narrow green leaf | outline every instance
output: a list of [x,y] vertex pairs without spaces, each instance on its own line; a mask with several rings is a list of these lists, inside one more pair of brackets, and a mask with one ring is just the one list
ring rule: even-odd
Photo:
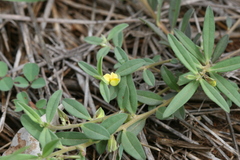
[[92,76],[96,78],[98,77],[102,77],[101,76],[96,69],[87,63],[83,61],[82,61],[77,64],[87,73]]
[[212,60],[213,63],[218,59],[225,50],[228,44],[229,38],[230,37],[226,34],[227,35],[223,36],[217,44],[213,53]]
[[136,159],[141,160],[147,159],[146,158],[146,156],[144,151],[142,147],[140,142],[134,134],[128,131],[123,131],[122,133],[121,140],[123,147],[124,150],[130,155]]
[[56,135],[60,140],[63,145],[70,146],[76,145],[88,142],[89,140],[86,135],[80,132],[70,131],[72,132],[59,132],[55,133]]
[[163,115],[163,117],[168,117],[176,111],[181,107],[190,99],[197,89],[199,85],[199,82],[197,81],[193,81],[191,82],[184,87],[173,99],[168,106]]
[[109,103],[110,101],[110,91],[107,84],[105,82],[101,81],[99,86],[100,92],[104,100]]
[[97,52],[97,60],[99,61],[100,58],[106,56],[110,50],[110,47],[107,46],[102,48]]
[[126,101],[130,103],[126,104],[126,109],[131,113],[135,113],[137,109],[138,104],[137,99],[137,93],[135,85],[131,74],[126,76],[127,84],[129,92],[129,101]]
[[188,77],[192,77],[197,76],[191,72],[186,72],[188,73],[183,74],[180,76],[179,77],[177,84],[180,86],[184,85],[188,83],[193,80],[194,80],[194,78],[192,79]]
[[11,89],[13,86],[13,81],[11,77],[5,77],[1,79],[0,82],[0,90],[3,91],[7,91],[11,90]]
[[185,32],[186,29],[189,23],[189,20],[194,12],[194,10],[195,9],[191,8],[184,14],[184,16],[179,27],[179,30],[183,32]]
[[201,66],[200,62],[188,52],[185,48],[173,35],[169,34],[168,35],[169,42],[174,52],[178,58],[183,64],[184,66],[192,72],[196,74],[198,71],[196,67],[200,68]]
[[120,24],[111,29],[111,30],[108,35],[107,39],[108,41],[112,39],[113,37],[118,35],[119,33],[120,32],[125,29],[125,28],[129,26],[129,25],[125,23],[121,23],[123,24]]
[[44,128],[40,134],[39,139],[40,145],[41,143],[41,148],[43,148],[47,145],[46,144],[54,140],[58,139],[58,138],[52,131],[47,128]]
[[10,155],[0,157],[0,160],[17,160],[15,159],[20,160],[37,160],[40,158],[38,156],[27,154],[20,154],[14,155],[10,154]]
[[201,52],[200,52],[198,47],[193,43],[191,39],[190,39],[182,32],[176,29],[174,30],[175,32],[175,34],[179,40],[183,45],[189,52],[190,53],[198,60],[203,63],[204,63],[204,58]]
[[211,85],[203,79],[202,80],[201,78],[200,83],[205,93],[211,100],[217,104],[224,110],[227,112],[231,111],[230,110],[229,107],[227,103],[221,95],[218,90],[217,90]]
[[59,91],[54,92],[50,98],[47,104],[46,111],[46,118],[48,123],[50,123],[52,120],[57,111],[58,106],[61,98],[62,96],[62,90],[57,90]]
[[102,126],[98,124],[92,123],[87,123],[83,125],[81,126],[83,127],[81,127],[85,135],[89,138],[95,140],[108,140],[110,137],[110,135],[108,131]]
[[41,77],[39,78],[38,78],[32,82],[31,87],[31,88],[36,89],[38,89],[44,87],[46,84],[45,80],[43,80],[45,79]]
[[39,126],[41,125],[31,120],[29,116],[27,114],[23,114],[20,119],[21,123],[24,127],[34,138],[38,140],[41,132],[42,132],[43,128],[44,127]]
[[36,112],[35,110],[30,107],[26,104],[22,102],[18,101],[16,101],[16,104],[20,106],[24,111],[31,119],[33,121],[36,123],[41,124],[43,123],[40,117]]
[[150,70],[146,69],[144,70],[143,71],[143,79],[148,85],[153,86],[155,85],[155,76],[154,75]]
[[169,18],[171,29],[172,31],[174,27],[175,28],[177,20],[177,19],[179,15],[181,4],[181,0],[170,0],[170,6],[168,14],[169,12]]
[[125,51],[121,48],[117,46],[117,47],[114,48],[114,53],[116,57],[117,60],[121,63],[123,63],[129,60],[127,55]]
[[156,117],[161,120],[165,120],[170,118],[168,117],[164,117],[163,115],[167,107],[160,107],[156,112]]
[[38,73],[39,75],[39,70],[40,70],[37,64],[35,63],[28,63],[24,65],[23,69],[23,73],[25,77],[26,77],[28,81],[32,82],[36,77],[37,79]]
[[178,91],[179,89],[179,87],[177,83],[177,79],[173,74],[166,66],[162,65],[161,68],[160,72],[162,77],[162,78],[167,85],[172,89]]
[[103,60],[104,57],[103,56],[99,58],[98,57],[97,66],[97,70],[99,75],[103,76],[102,68]]
[[102,140],[96,144],[96,149],[98,153],[99,154],[103,154],[106,149],[108,142],[108,140]]
[[59,139],[57,139],[52,141],[48,143],[47,143],[43,149],[42,157],[44,158],[50,155],[54,150],[58,144],[59,143]]
[[126,62],[116,70],[116,73],[120,75],[120,76],[124,76],[130,74],[134,72],[138,69],[145,64],[145,61],[141,59],[134,59]]
[[235,70],[240,68],[240,56],[236,56],[238,57],[235,57],[221,61],[215,64],[211,67],[209,68],[209,72],[226,72]]
[[[117,101],[118,105],[121,110],[124,110],[126,106],[124,105],[124,101],[125,103],[128,99],[129,93],[128,94],[128,89],[126,83],[127,85],[126,76],[122,76],[124,77],[121,77],[121,80],[118,86],[117,85],[118,90],[117,97]],[[126,94],[127,92],[127,96]]]
[[145,19],[140,18],[141,21],[143,22],[150,28],[160,37],[164,40],[164,43],[165,41],[168,45],[167,41],[168,42],[166,35],[156,26],[152,23]]
[[120,32],[115,36],[113,38],[113,42],[115,47],[118,47],[116,46],[121,47],[122,45],[124,36],[122,31]]
[[88,112],[86,108],[80,103],[77,101],[73,99],[68,98],[64,98],[66,99],[63,99],[62,103],[65,108],[67,111],[68,112],[72,115],[79,118],[89,120],[91,119],[91,117]]
[[6,75],[8,71],[8,67],[6,63],[2,61],[0,61],[0,77],[2,77],[6,76]]
[[148,91],[141,90],[137,90],[137,93],[138,101],[145,104],[150,105],[158,105],[162,103],[163,99],[162,97],[155,93]]
[[138,135],[141,130],[142,132],[143,127],[144,128],[146,121],[146,119],[141,119],[143,120],[140,120],[128,127],[127,130],[128,131],[134,134],[134,135]]
[[14,85],[21,88],[25,88],[29,86],[29,82],[23,77],[18,76],[18,78],[17,76],[14,80]]
[[216,80],[217,84],[217,88],[223,93],[233,102],[238,106],[240,107],[240,95],[238,91],[238,88],[236,88],[227,80],[221,76],[216,73],[214,73],[210,72],[210,76],[215,80]]
[[85,41],[90,44],[97,45],[99,45],[104,41],[100,38],[95,36],[92,36],[84,38],[84,42]]
[[120,113],[115,115],[114,115],[108,118],[101,123],[102,126],[107,129],[107,131],[111,134],[113,134],[126,120],[128,116],[128,115],[124,113]]
[[211,7],[208,6],[205,15],[203,29],[203,44],[204,54],[206,62],[208,62],[210,59],[213,53],[214,42],[215,34],[215,24],[214,15],[212,10]]

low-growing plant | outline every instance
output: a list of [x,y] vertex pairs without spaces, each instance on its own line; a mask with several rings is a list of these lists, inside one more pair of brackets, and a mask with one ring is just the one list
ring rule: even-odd
[[[240,57],[236,57],[221,61],[219,58],[226,48],[228,41],[227,35],[222,38],[214,49],[214,35],[215,31],[213,11],[209,6],[205,15],[202,35],[203,41],[199,46],[186,35],[188,20],[193,12],[193,10],[188,11],[185,15],[179,29],[174,29],[176,25],[176,13],[170,15],[172,18],[171,22],[172,33],[166,36],[162,31],[149,21],[142,19],[145,23],[157,33],[162,39],[161,43],[169,46],[173,50],[178,60],[190,71],[177,77],[163,64],[171,62],[176,64],[176,59],[171,59],[163,61],[159,60],[159,56],[152,58],[134,59],[130,59],[126,53],[122,48],[123,38],[123,30],[129,25],[124,23],[116,26],[110,31],[107,37],[103,36],[99,37],[86,37],[85,41],[91,44],[101,46],[96,56],[97,61],[96,68],[89,64],[83,61],[78,63],[79,67],[91,76],[99,80],[99,87],[100,93],[105,101],[109,103],[112,100],[116,100],[120,111],[107,116],[102,108],[98,109],[95,114],[91,116],[86,108],[76,100],[71,98],[66,98],[62,99],[62,91],[58,90],[48,100],[39,100],[38,107],[43,109],[41,113],[37,110],[32,108],[28,105],[29,101],[25,92],[20,93],[14,102],[17,107],[22,109],[25,113],[21,118],[21,122],[28,132],[40,142],[42,150],[42,154],[36,156],[24,154],[20,154],[25,148],[21,149],[10,155],[0,158],[2,160],[11,158],[26,159],[85,159],[87,146],[95,145],[98,153],[101,154],[106,150],[108,152],[117,152],[117,160],[122,158],[123,150],[135,159],[147,159],[141,143],[137,137],[138,133],[143,129],[146,119],[154,113],[158,119],[166,119],[175,116],[179,118],[184,118],[185,111],[183,106],[193,95],[200,86],[208,97],[226,112],[230,112],[230,106],[223,97],[222,92],[231,101],[240,107],[240,96],[237,86],[223,77],[222,73],[234,70],[240,68],[239,62]],[[150,68],[155,67],[161,65],[161,76],[165,83],[173,90],[178,93],[164,97],[151,91],[137,89],[133,79],[133,73],[142,71],[143,79],[148,85],[155,86],[155,77]],[[28,64],[24,66],[23,73],[25,77],[17,77],[14,81],[15,85],[19,87],[32,87],[40,81],[42,85],[42,80],[35,79],[38,74],[36,65],[32,64]],[[103,69],[103,58],[112,50],[117,62],[110,73],[106,73]],[[145,104],[151,106],[150,110],[140,114],[136,114],[139,104]],[[65,111],[69,114],[85,121],[80,123],[70,124],[68,117]],[[1,68],[0,77],[5,77],[7,73],[7,68],[4,63],[0,63]],[[53,124],[54,116],[58,113],[62,125]],[[73,150],[79,150],[78,155],[63,155],[65,153]],[[63,131],[75,128],[81,128],[81,132],[73,131]],[[64,111],[57,108],[60,104],[64,106]],[[40,118],[44,114],[46,115],[46,119]],[[178,8],[180,4],[174,7]]]

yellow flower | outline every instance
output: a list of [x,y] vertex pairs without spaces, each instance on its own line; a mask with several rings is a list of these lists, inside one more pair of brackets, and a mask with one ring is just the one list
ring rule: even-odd
[[120,76],[119,75],[112,72],[110,73],[112,74],[105,74],[103,77],[107,83],[109,86],[109,84],[113,86],[117,86],[119,84],[120,80]]

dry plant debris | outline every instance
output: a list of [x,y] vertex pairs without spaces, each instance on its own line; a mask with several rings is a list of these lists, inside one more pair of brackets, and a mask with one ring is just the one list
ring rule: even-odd
[[[129,27],[124,30],[124,49],[132,59],[137,58],[149,58],[159,54],[163,60],[174,58],[174,54],[168,50],[166,46],[159,43],[159,39],[151,29],[141,22],[138,18],[143,18],[153,22],[153,14],[145,0],[138,1],[132,0],[80,0],[50,0],[33,4],[6,2],[0,2],[0,59],[8,64],[10,71],[9,76],[15,77],[22,74],[21,69],[26,62],[36,62],[41,68],[41,73],[48,85],[40,90],[29,90],[33,103],[39,98],[47,98],[58,89],[62,89],[65,97],[74,97],[87,106],[90,113],[94,114],[99,107],[103,107],[106,113],[112,113],[118,110],[116,102],[106,103],[98,92],[98,82],[80,69],[77,65],[79,61],[83,60],[92,65],[96,65],[97,46],[86,44],[83,39],[87,36],[95,36],[106,35],[111,28],[120,23],[128,23]],[[230,115],[218,108],[199,91],[186,105],[187,113],[186,119],[160,121],[153,116],[146,121],[146,126],[139,136],[140,140],[144,146],[148,159],[196,159],[240,159],[239,151],[240,141],[240,109],[232,106]],[[215,15],[216,31],[215,36],[218,40],[227,32],[230,37],[230,42],[222,58],[240,54],[240,27],[240,2],[236,0],[183,0],[180,12],[179,23],[185,11],[191,8],[195,9],[194,17],[190,19],[192,32],[196,35],[202,26],[205,9],[208,5],[213,8]],[[13,137],[21,127],[19,119],[22,113],[14,111],[14,106],[11,100],[16,97],[17,89],[14,89],[10,92],[1,92],[1,113],[0,151],[1,155],[9,146]],[[165,85],[159,74],[159,68],[155,68],[156,84],[153,88],[143,83],[141,74],[135,74],[134,81],[140,89],[147,89],[159,92],[164,89]],[[169,30],[168,11],[169,6],[168,2],[164,2],[162,11],[160,28],[167,34]],[[110,73],[116,61],[110,53],[104,60],[104,71]],[[114,155],[108,154],[98,155],[93,148],[89,148],[86,159],[105,159]],[[240,72],[238,70],[224,75],[239,84],[240,80]],[[173,71],[182,70],[182,66],[168,63],[168,67]],[[233,20],[233,24],[229,29],[225,22],[228,17]],[[71,123],[76,123],[77,119],[69,116]],[[138,113],[145,111],[147,107],[141,106]],[[130,159],[127,154],[122,159]]]

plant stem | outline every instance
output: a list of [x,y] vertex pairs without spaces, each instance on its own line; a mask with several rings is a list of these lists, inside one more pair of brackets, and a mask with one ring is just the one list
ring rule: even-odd
[[130,126],[139,121],[143,119],[145,119],[152,115],[153,114],[161,107],[167,106],[171,101],[173,98],[172,98],[170,99],[169,99],[165,101],[164,102],[164,103],[153,109],[145,113],[138,115],[137,115],[132,119],[131,120],[120,127],[118,128],[116,132],[118,132],[122,130],[125,130]]

